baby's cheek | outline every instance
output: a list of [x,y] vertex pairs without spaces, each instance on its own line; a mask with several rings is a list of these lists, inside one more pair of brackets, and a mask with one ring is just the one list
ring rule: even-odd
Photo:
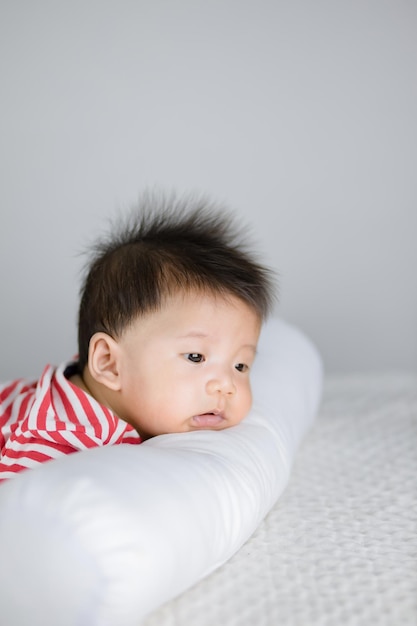
[[248,411],[251,407],[253,402],[253,398],[252,389],[250,385],[249,384],[247,393],[248,399]]
[[244,394],[242,394],[242,401],[240,409],[241,414],[240,419],[243,419],[247,414],[250,410],[252,405],[253,400],[251,390],[250,388],[247,388]]

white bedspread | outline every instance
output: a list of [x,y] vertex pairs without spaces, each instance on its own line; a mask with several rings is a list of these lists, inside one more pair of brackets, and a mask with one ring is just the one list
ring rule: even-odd
[[334,376],[326,380],[323,401],[317,422],[298,453],[288,488],[254,535],[232,559],[204,580],[142,621],[141,626],[319,626],[417,626],[417,375]]

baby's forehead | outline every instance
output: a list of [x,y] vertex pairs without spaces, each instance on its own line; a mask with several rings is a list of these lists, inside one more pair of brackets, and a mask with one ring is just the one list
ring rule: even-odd
[[179,290],[168,294],[161,299],[161,308],[167,308],[182,306],[186,307],[192,304],[198,305],[202,308],[210,308],[214,314],[218,313],[220,316],[225,309],[229,309],[233,313],[234,310],[238,315],[241,311],[242,307],[255,316],[261,321],[261,316],[255,306],[243,298],[229,291],[218,291],[192,288],[188,290]]
[[142,315],[132,322],[127,332],[136,332],[142,335],[201,339],[214,340],[225,339],[229,337],[235,337],[244,344],[255,344],[261,327],[261,321],[257,312],[241,299],[233,295],[193,292],[191,293],[181,293],[165,298],[158,308]]

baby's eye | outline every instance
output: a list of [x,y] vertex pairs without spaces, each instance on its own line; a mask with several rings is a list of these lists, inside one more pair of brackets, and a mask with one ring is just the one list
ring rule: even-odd
[[240,372],[247,372],[249,369],[248,365],[247,365],[243,363],[239,363],[235,365],[235,369],[236,369]]
[[199,353],[189,353],[185,354],[185,356],[186,359],[193,363],[200,363],[204,362],[205,359],[203,355]]

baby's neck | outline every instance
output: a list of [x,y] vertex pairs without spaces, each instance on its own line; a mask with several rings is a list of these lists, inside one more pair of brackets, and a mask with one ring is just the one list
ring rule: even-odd
[[88,368],[84,368],[86,369],[81,373],[77,373],[69,378],[70,382],[79,388],[92,397],[101,404],[110,408],[111,408],[106,400],[100,392],[95,382],[89,374]]
[[73,375],[67,379],[74,385],[81,389],[90,395],[94,397],[93,395],[85,383],[82,376],[78,373]]

